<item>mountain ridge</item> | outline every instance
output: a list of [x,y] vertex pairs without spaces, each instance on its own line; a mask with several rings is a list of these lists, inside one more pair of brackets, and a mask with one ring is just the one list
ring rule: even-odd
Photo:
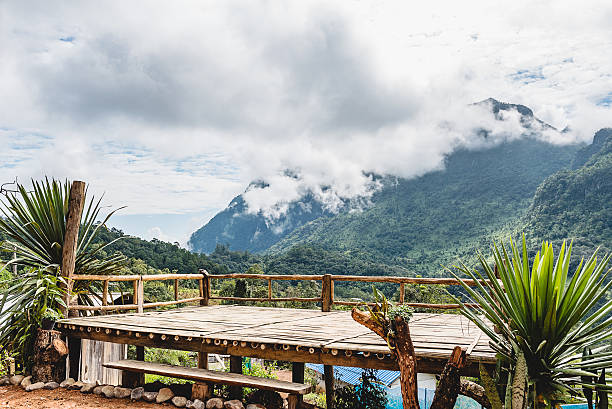
[[[191,249],[198,252],[211,253],[218,244],[225,244],[234,250],[245,250],[258,253],[269,252],[277,252],[289,248],[281,243],[286,242],[298,243],[295,237],[297,231],[315,230],[323,223],[338,216],[344,217],[346,211],[335,214],[326,210],[311,194],[307,194],[300,199],[289,204],[289,209],[278,219],[270,220],[260,213],[254,214],[247,211],[247,205],[242,195],[235,197],[227,208],[218,213],[205,225],[192,234],[189,243]],[[531,141],[541,147],[535,135],[537,130],[554,128],[535,117],[531,109],[523,105],[506,103],[490,98],[473,104],[477,105],[487,105],[496,119],[503,120],[503,115],[499,115],[500,111],[517,111],[525,134],[519,139]],[[474,157],[479,157],[477,150],[468,151],[460,147],[445,158],[445,166],[452,158],[472,152]],[[387,185],[382,190],[386,189],[401,178],[376,176]],[[487,138],[489,133],[486,129],[475,130],[474,138]],[[540,182],[547,176],[561,168],[554,165],[549,171],[544,169],[544,175],[537,180]],[[507,153],[512,155],[512,150],[521,144],[509,144]],[[372,201],[381,196],[381,191],[374,193]],[[551,145],[551,151],[565,150]],[[257,184],[252,184],[246,189],[258,188]],[[574,151],[576,147],[568,147],[567,151]],[[494,145],[484,150],[496,149]],[[258,182],[261,186],[265,186],[265,182]],[[426,174],[436,174],[437,170]]]

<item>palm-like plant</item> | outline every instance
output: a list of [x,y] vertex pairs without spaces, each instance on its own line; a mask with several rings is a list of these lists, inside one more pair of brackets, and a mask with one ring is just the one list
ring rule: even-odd
[[[556,261],[551,243],[544,242],[530,265],[524,236],[521,249],[511,240],[509,251],[505,246],[493,245],[493,256],[498,275],[481,253],[479,259],[483,272],[469,268],[463,264],[454,268],[477,282],[477,286],[473,288],[461,281],[463,287],[471,299],[479,305],[480,309],[470,308],[457,299],[462,306],[461,312],[490,337],[492,346],[505,361],[516,365],[517,351],[523,354],[527,365],[532,397],[549,401],[560,394],[579,393],[572,385],[580,384],[580,376],[597,376],[596,372],[612,366],[612,351],[601,344],[612,337],[612,299],[604,303],[596,312],[594,308],[604,300],[612,282],[607,278],[612,270],[606,270],[610,256],[605,256],[598,264],[596,252],[586,261],[582,260],[573,275],[569,275],[572,245],[566,246],[564,241]],[[585,358],[581,357],[583,349],[592,347],[596,353]],[[606,382],[588,386],[603,390],[612,389]],[[455,278],[462,280],[454,271],[448,270]]]

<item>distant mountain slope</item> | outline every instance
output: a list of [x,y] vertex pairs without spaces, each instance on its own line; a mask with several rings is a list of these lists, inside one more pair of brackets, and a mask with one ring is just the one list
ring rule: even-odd
[[[356,250],[368,252],[372,257],[388,262],[404,262],[408,260],[423,260],[429,249],[438,247],[449,240],[464,242],[497,230],[511,219],[523,214],[538,184],[551,174],[570,165],[577,146],[555,146],[536,140],[537,132],[554,128],[537,119],[528,107],[488,99],[476,104],[488,106],[497,119],[502,120],[501,112],[517,111],[523,131],[522,138],[480,151],[459,149],[447,157],[445,170],[414,179],[383,178],[384,188],[373,196],[372,207],[362,212],[341,212],[337,215],[326,212],[318,202],[308,195],[291,204],[289,210],[280,220],[269,221],[261,214],[250,214],[241,195],[233,199],[229,206],[192,235],[188,245],[195,251],[211,253],[218,244],[227,244],[233,250],[247,250],[253,252],[281,252],[299,243],[311,243],[341,250]],[[478,128],[472,137],[487,140],[490,131]],[[263,188],[264,183],[251,184],[248,189]]]
[[493,148],[481,151],[460,150],[449,156],[444,170],[427,174],[419,178],[408,180],[385,180],[385,188],[374,197],[374,206],[367,211],[320,218],[298,229],[271,247],[270,252],[280,253],[297,244],[310,243],[331,250],[367,252],[374,259],[386,263],[410,266],[412,270],[431,274],[440,271],[440,264],[452,264],[457,257],[473,253],[476,248],[487,248],[492,237],[509,233],[527,210],[538,185],[548,176],[570,165],[578,147],[574,146],[554,146],[544,142],[528,138],[502,144]]
[[[277,220],[272,221],[268,220],[261,214],[248,213],[244,198],[240,195],[232,200],[227,208],[216,215],[204,226],[192,234],[188,244],[191,249],[197,252],[209,253],[213,252],[218,244],[229,244],[232,250],[247,250],[253,252],[260,252],[267,249],[295,229],[323,215],[329,215],[310,194],[297,201],[291,203],[287,212]],[[262,183],[254,183],[246,190],[261,188]]]
[[612,251],[612,128],[605,128],[596,133],[592,144],[582,149],[577,153],[572,170],[566,170],[556,173],[545,180],[536,191],[533,201],[526,216],[526,230],[529,235],[540,240],[545,239],[559,241],[566,238],[574,239],[574,243],[582,255],[591,253],[596,247],[601,246],[604,253]]

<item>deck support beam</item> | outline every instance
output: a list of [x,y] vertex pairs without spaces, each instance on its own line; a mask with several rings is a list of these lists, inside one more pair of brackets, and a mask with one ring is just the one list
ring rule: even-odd
[[[125,387],[133,388],[145,385],[145,374],[133,372],[123,371],[122,376],[122,385]],[[136,346],[136,360],[145,362],[145,351],[144,346]]]
[[334,398],[335,394],[334,391],[335,385],[333,365],[324,365],[324,376],[326,399],[326,405],[327,409],[333,409]]
[[[293,362],[292,365],[292,382],[297,383],[304,383],[305,375],[305,364],[301,362]],[[299,395],[298,397],[297,395],[297,402],[299,408],[299,404],[303,401],[303,396]]]
[[[233,373],[242,374],[242,356],[230,356],[230,372]],[[243,391],[241,386],[230,386],[229,393],[230,399],[237,399],[242,400],[243,395]]]

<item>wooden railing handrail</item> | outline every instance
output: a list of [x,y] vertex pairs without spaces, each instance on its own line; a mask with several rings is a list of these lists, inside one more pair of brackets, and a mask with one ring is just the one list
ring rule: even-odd
[[[334,282],[370,282],[399,284],[400,290],[399,303],[415,307],[437,309],[456,309],[462,307],[458,304],[434,304],[405,302],[405,284],[428,285],[460,285],[461,281],[470,286],[478,286],[478,281],[469,279],[459,280],[453,278],[433,277],[367,276],[345,275],[266,274],[239,273],[219,274],[210,274],[205,270],[200,270],[200,273],[188,274],[128,275],[73,275],[71,279],[77,281],[104,281],[103,306],[69,306],[73,310],[95,311],[124,310],[136,310],[141,313],[146,308],[152,308],[199,301],[201,306],[208,305],[210,300],[264,302],[308,302],[321,303],[322,311],[330,311],[333,305],[355,306],[364,304],[358,301],[334,300]],[[267,281],[267,297],[243,297],[213,296],[210,291],[212,279],[254,279]],[[272,288],[272,281],[322,281],[321,297],[273,297]],[[144,282],[174,280],[174,301],[144,303]],[[108,282],[124,282],[133,281],[133,303],[125,305],[108,305]],[[179,280],[199,280],[199,296],[186,299],[179,299]],[[482,280],[481,284],[486,284],[489,280]],[[465,304],[471,307],[478,307],[471,304]]]

